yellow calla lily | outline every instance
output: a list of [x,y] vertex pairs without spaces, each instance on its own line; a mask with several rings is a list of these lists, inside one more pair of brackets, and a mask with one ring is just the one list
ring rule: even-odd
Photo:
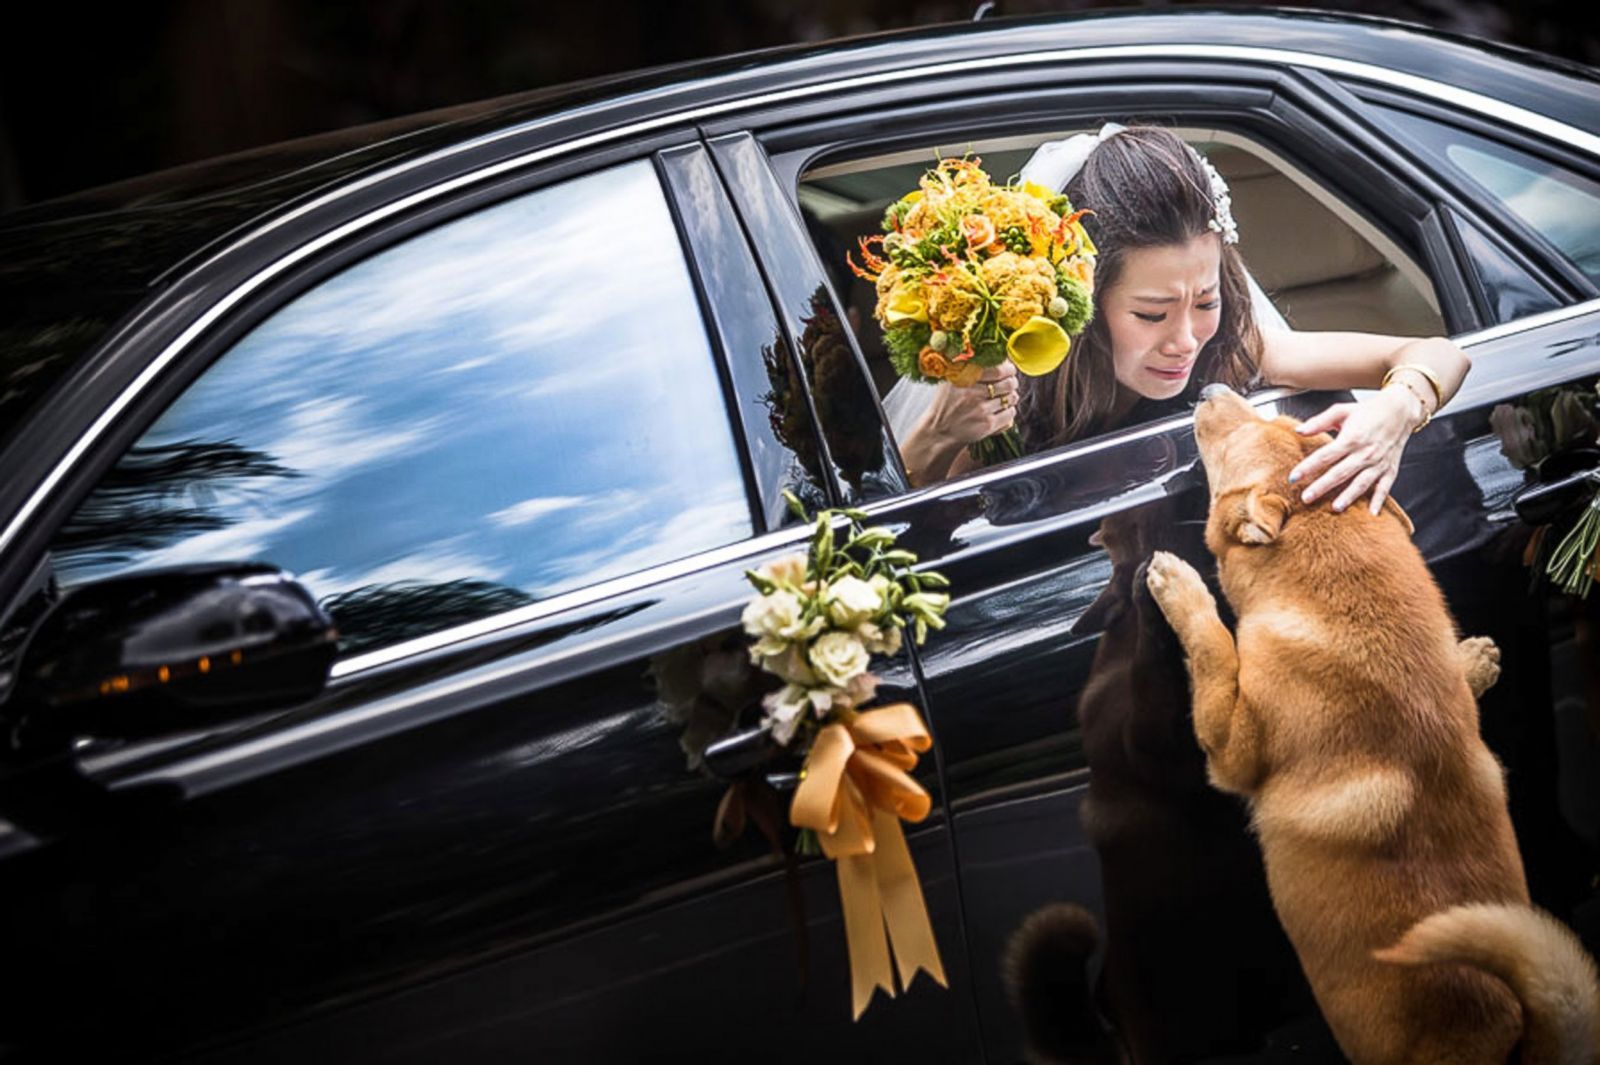
[[1031,376],[1041,376],[1055,370],[1067,356],[1071,343],[1070,338],[1056,321],[1042,316],[1034,316],[1012,333],[1007,342],[1008,355],[1021,373]]
[[1075,235],[1080,243],[1081,252],[1090,255],[1098,255],[1098,250],[1080,223],[1075,221],[1072,226]]
[[897,289],[893,292],[885,305],[885,317],[890,324],[910,320],[920,322],[928,322],[928,312],[924,293],[921,286],[906,286]]
[[915,203],[921,200],[924,195],[923,190],[916,189],[909,192],[902,197],[900,202],[907,203]]
[[1052,190],[1033,181],[1023,181],[1022,191],[1026,194],[1048,204],[1058,194]]

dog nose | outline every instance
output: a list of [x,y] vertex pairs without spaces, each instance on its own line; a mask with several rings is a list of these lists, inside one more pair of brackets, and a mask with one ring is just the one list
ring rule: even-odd
[[1200,396],[1202,400],[1208,400],[1233,391],[1228,385],[1221,383],[1212,383],[1207,385],[1201,390]]

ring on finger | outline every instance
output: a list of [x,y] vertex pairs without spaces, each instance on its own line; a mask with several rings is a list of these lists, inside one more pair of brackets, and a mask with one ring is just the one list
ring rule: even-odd
[[997,396],[993,383],[986,383],[988,398],[993,399],[997,398]]

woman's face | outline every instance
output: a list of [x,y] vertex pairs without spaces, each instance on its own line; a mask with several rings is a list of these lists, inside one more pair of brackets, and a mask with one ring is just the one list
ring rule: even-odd
[[1115,380],[1139,396],[1152,399],[1172,398],[1184,392],[1200,350],[1218,329],[1221,313],[1219,276],[1221,245],[1215,234],[1203,234],[1184,243],[1132,250],[1125,255],[1120,279],[1101,294],[1098,310],[1104,317],[1112,342]]

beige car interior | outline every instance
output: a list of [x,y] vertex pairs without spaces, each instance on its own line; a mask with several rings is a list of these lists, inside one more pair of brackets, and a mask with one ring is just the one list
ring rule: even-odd
[[[1240,237],[1239,248],[1253,277],[1293,327],[1302,330],[1350,330],[1411,336],[1442,335],[1445,329],[1433,289],[1425,274],[1402,250],[1355,211],[1268,148],[1227,131],[1177,127],[1178,132],[1210,159],[1229,184]],[[881,393],[895,380],[871,319],[874,302],[871,286],[850,277],[842,267],[845,250],[853,251],[858,237],[878,233],[883,211],[895,198],[914,188],[918,177],[936,158],[935,148],[813,168],[802,176],[797,196],[804,216],[840,286]],[[1015,176],[1040,141],[1068,136],[1071,132],[937,148],[945,154],[977,154],[996,182]]]
[[1180,131],[1210,159],[1229,184],[1242,254],[1252,275],[1296,330],[1355,330],[1406,336],[1440,335],[1445,329],[1431,284],[1409,257],[1365,220],[1267,149],[1224,133],[1210,132],[1199,138],[1190,129]]

